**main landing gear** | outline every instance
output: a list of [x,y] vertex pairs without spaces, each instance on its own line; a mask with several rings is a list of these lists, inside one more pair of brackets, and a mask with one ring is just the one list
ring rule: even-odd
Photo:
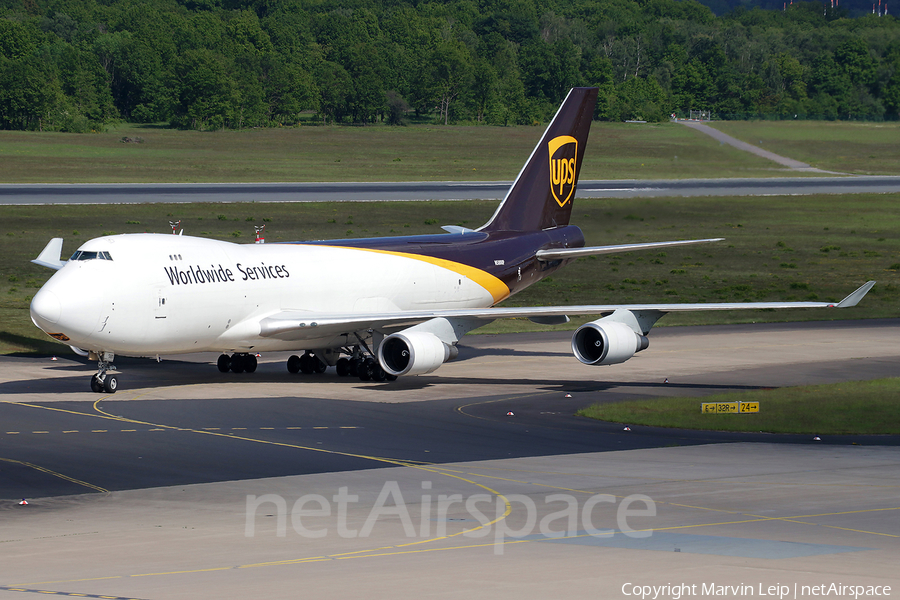
[[256,355],[247,353],[236,353],[231,356],[224,354],[220,355],[217,361],[218,370],[223,373],[230,371],[237,373],[247,372],[252,373],[257,369],[258,363]]
[[107,393],[111,394],[116,392],[119,384],[117,376],[107,372],[116,368],[112,363],[115,354],[107,352],[101,352],[97,354],[98,366],[98,372],[92,376],[90,384],[92,392],[97,393]]
[[[293,374],[301,373],[309,375],[324,373],[329,366],[334,366],[339,377],[357,377],[362,381],[371,381],[380,382],[397,380],[396,376],[388,374],[374,357],[357,346],[342,349],[345,356],[337,358],[341,350],[308,351],[301,355],[291,355],[287,361],[287,370]],[[251,373],[257,369],[258,362],[256,356],[250,353],[235,353],[231,355],[223,354],[218,357],[217,367],[220,372]]]
[[[347,376],[356,376],[362,381],[373,381],[377,382],[392,381],[396,380],[397,376],[389,374],[385,371],[374,357],[368,356],[369,357],[361,356],[348,359],[342,359],[347,361],[345,368]],[[341,374],[340,367],[338,373]]]
[[[359,348],[355,348],[346,352],[350,357],[341,357],[334,364],[338,376],[343,377],[351,376],[357,377],[362,381],[374,381],[379,382],[396,380],[397,377],[386,373],[374,357],[363,354]],[[300,356],[294,355],[287,360],[287,370],[293,374],[300,372],[307,374],[324,373],[328,365],[314,353],[307,352]]]
[[311,374],[315,373],[319,374],[324,373],[328,365],[315,355],[309,352],[305,352],[302,356],[292,355],[287,362],[287,369],[290,373],[295,374],[299,372],[306,374]]

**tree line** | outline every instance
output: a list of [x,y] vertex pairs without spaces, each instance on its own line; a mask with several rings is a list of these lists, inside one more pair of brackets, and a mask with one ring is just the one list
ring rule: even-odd
[[900,24],[892,16],[848,18],[845,10],[816,2],[795,2],[782,11],[737,9],[720,17],[693,0],[0,0],[0,129],[86,132],[116,121],[165,123],[173,127],[198,130],[295,125],[313,112],[320,123],[402,123],[411,115],[444,123],[529,124],[548,119],[571,86],[599,86],[598,120],[660,120],[695,109],[708,110],[724,118],[900,119]]

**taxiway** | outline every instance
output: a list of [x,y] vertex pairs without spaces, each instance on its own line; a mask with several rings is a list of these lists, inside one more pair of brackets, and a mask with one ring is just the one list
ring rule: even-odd
[[900,436],[826,438],[664,430],[595,422],[573,416],[575,408],[594,402],[660,395],[694,396],[720,391],[894,376],[900,367],[899,320],[655,329],[650,350],[617,367],[590,368],[573,361],[565,333],[467,337],[461,358],[431,375],[381,385],[325,376],[290,376],[280,356],[265,356],[255,375],[218,374],[207,355],[121,363],[123,388],[113,397],[83,391],[91,367],[72,361],[0,356],[0,535],[3,563],[0,599],[33,593],[100,598],[411,597],[536,598],[563,594],[575,597],[628,598],[637,585],[705,585],[796,586],[835,583],[900,586],[895,567],[900,556]]

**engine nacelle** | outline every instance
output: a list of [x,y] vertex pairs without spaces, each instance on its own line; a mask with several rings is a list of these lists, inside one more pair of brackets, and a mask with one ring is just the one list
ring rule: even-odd
[[588,365],[610,365],[624,362],[633,357],[635,353],[648,347],[649,341],[646,337],[637,333],[630,327],[623,323],[601,319],[587,324],[580,327],[572,337],[572,346],[573,352],[579,361]]
[[431,373],[448,360],[455,357],[458,351],[455,347],[448,346],[438,337],[432,333],[421,331],[407,331],[395,333],[384,338],[378,349],[378,360],[384,370],[391,375],[415,375]]

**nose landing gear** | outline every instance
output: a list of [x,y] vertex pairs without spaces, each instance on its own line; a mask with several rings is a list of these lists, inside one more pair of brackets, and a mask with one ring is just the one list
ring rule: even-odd
[[92,376],[90,385],[93,393],[107,393],[111,394],[116,392],[119,384],[117,375],[108,373],[109,369],[114,371],[115,367],[112,363],[115,354],[107,352],[101,352],[97,354],[98,366],[98,372]]

